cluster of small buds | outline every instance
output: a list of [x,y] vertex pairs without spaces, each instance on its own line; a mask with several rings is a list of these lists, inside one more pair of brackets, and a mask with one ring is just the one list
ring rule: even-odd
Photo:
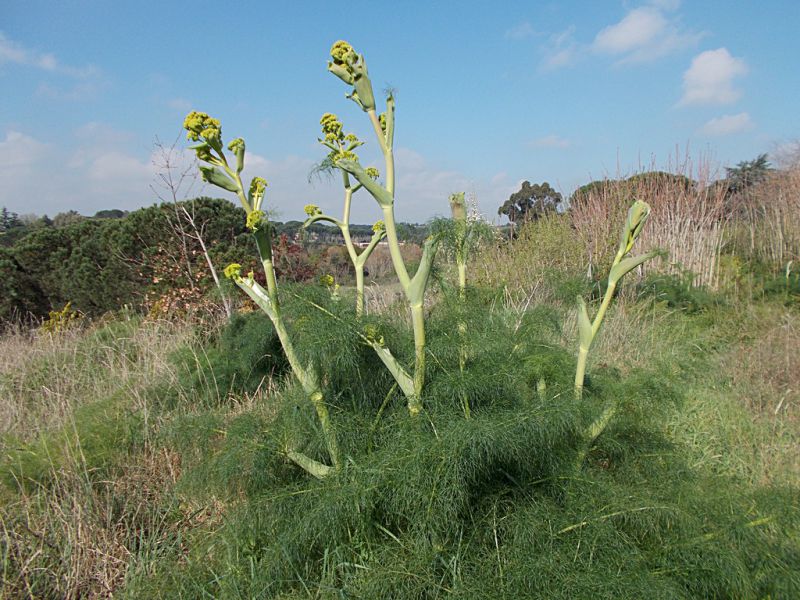
[[346,84],[353,86],[353,92],[347,96],[355,102],[365,111],[375,110],[375,101],[371,83],[368,76],[365,62],[362,56],[358,55],[348,42],[340,40],[333,44],[330,53],[332,61],[328,61],[328,69]]
[[370,324],[364,327],[364,334],[368,341],[371,343],[377,344],[381,346],[385,345],[384,336],[380,334],[380,332],[376,326]]
[[184,120],[183,126],[187,131],[187,139],[191,141],[204,141],[215,147],[221,145],[221,125],[219,120],[211,117],[206,113],[195,111],[191,111]]
[[335,284],[335,280],[333,276],[329,274],[325,274],[320,276],[319,280],[322,285],[328,287],[333,287]]
[[379,123],[381,128],[384,133],[386,133],[387,124],[386,119],[386,113],[384,112],[379,115]]
[[322,132],[325,137],[325,141],[331,143],[344,140],[343,129],[343,125],[336,115],[331,113],[324,113],[320,120],[320,124],[322,127]]
[[322,214],[322,210],[316,205],[312,204],[308,204],[304,206],[304,211],[309,217],[318,215]]
[[365,171],[366,173],[371,179],[376,180],[380,177],[380,173],[378,169],[374,167],[368,167]]
[[335,64],[348,64],[353,62],[356,57],[356,53],[350,44],[343,40],[337,40],[332,46],[330,51],[331,57]]
[[237,263],[232,263],[225,267],[223,272],[225,277],[231,279],[239,279],[241,276],[241,265]]
[[229,142],[227,146],[229,150],[235,153],[244,150],[245,146],[244,140],[241,138],[235,138]]
[[246,224],[247,228],[252,231],[256,231],[259,227],[264,219],[265,213],[260,210],[253,210],[247,215]]
[[251,181],[249,189],[249,197],[254,209],[257,210],[260,206],[264,196],[265,190],[268,185],[267,181],[260,177],[254,177]]
[[333,153],[334,162],[340,161],[342,160],[355,161],[357,162],[359,160],[357,154],[351,151],[341,150]]
[[378,233],[385,232],[386,229],[385,224],[383,220],[380,220],[373,224],[372,229],[374,233]]

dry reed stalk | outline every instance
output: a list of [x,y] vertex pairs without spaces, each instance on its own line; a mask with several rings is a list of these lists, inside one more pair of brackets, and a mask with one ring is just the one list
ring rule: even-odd
[[773,267],[777,271],[782,270],[789,261],[798,261],[800,257],[800,166],[795,166],[788,169],[772,173],[766,180],[739,194],[732,201],[732,210],[740,224],[745,226],[749,235],[747,247],[742,247],[741,239],[734,251]]
[[570,215],[574,226],[583,243],[591,269],[606,270],[617,243],[617,230],[633,200],[643,200],[652,207],[649,220],[639,242],[642,253],[659,247],[669,253],[669,267],[660,261],[651,261],[641,268],[643,272],[688,270],[696,275],[695,284],[705,285],[713,289],[717,287],[719,258],[723,245],[727,217],[725,207],[725,191],[722,186],[714,185],[708,163],[700,161],[696,167],[685,161],[670,173],[650,171],[625,179],[610,180],[583,193],[571,208]]

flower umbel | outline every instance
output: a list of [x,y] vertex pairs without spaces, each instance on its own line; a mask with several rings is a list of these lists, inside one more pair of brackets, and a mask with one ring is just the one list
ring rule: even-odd
[[259,210],[265,193],[265,190],[268,185],[267,181],[260,177],[254,177],[251,181],[248,194],[249,200],[252,206],[253,210]]
[[308,204],[304,206],[304,212],[309,216],[314,216],[322,214],[322,210],[316,205],[312,204]]
[[225,267],[223,272],[225,277],[231,279],[237,279],[241,278],[241,265],[237,263],[232,263]]
[[192,111],[186,117],[183,125],[187,132],[187,139],[193,141],[198,141],[207,143],[214,149],[221,150],[221,125],[219,120],[211,117],[206,113],[196,111]]
[[247,216],[246,227],[252,231],[256,231],[259,227],[265,215],[264,211],[258,210],[252,210]]
[[332,61],[328,62],[328,70],[347,84],[353,86],[353,92],[347,96],[358,104],[365,111],[375,110],[375,102],[371,82],[368,76],[365,62],[363,56],[358,55],[348,42],[340,40],[333,44],[330,53]]

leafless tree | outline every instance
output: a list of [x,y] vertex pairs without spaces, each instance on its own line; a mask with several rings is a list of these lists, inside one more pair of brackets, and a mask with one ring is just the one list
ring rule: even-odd
[[191,239],[199,244],[208,267],[219,293],[226,314],[229,319],[232,315],[232,303],[222,285],[216,269],[210,257],[204,237],[206,222],[199,223],[195,217],[194,202],[190,200],[188,209],[186,200],[197,181],[197,173],[196,158],[187,163],[181,161],[178,146],[180,135],[168,146],[157,137],[154,144],[155,148],[153,163],[157,170],[156,180],[150,187],[162,203],[170,204],[174,209],[175,219],[170,221],[170,225],[181,244],[182,258],[192,289],[195,285],[195,281],[189,245]]

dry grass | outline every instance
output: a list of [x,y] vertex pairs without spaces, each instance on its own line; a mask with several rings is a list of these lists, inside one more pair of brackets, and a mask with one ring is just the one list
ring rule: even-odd
[[781,270],[789,261],[800,261],[800,166],[795,166],[789,169],[775,172],[764,182],[757,185],[734,198],[731,206],[732,212],[736,215],[737,235],[734,240],[732,251],[746,258],[752,258],[762,263],[774,266]]
[[79,463],[60,469],[54,476],[52,484],[33,493],[21,494],[0,508],[0,543],[4,552],[2,597],[111,598],[124,581],[131,561],[149,552],[159,554],[159,546],[175,544],[176,531],[183,525],[173,511],[168,511],[169,501],[165,496],[175,483],[179,473],[179,459],[174,453],[160,452],[140,454],[110,480],[94,481]]
[[77,407],[95,400],[108,397],[123,389],[135,409],[148,410],[140,391],[150,382],[175,376],[167,360],[170,352],[189,341],[194,334],[192,328],[183,323],[159,320],[139,321],[126,320],[87,328],[79,327],[56,333],[13,329],[0,338],[0,435],[12,432],[17,439],[29,440],[41,432],[62,426]]
[[[0,485],[0,566],[2,570],[1,598],[107,598],[123,584],[132,561],[153,560],[176,540],[176,531],[193,526],[182,512],[171,491],[181,469],[177,454],[150,446],[145,437],[158,427],[152,420],[146,389],[156,381],[168,381],[176,376],[168,360],[169,352],[193,339],[193,329],[186,323],[124,319],[57,333],[10,331],[0,341],[0,448],[7,488]],[[78,431],[88,425],[75,415],[83,408],[113,407],[89,414],[98,437],[120,431],[112,421],[120,415],[135,415],[140,438],[134,451],[128,452],[125,439],[100,440],[117,454],[110,464],[105,454],[91,456],[98,449],[85,445]],[[13,456],[31,457],[39,470],[39,478],[13,485]]]
[[[659,247],[669,253],[669,271],[679,268],[696,274],[696,283],[715,289],[718,283],[719,255],[723,247],[726,218],[725,193],[724,186],[713,184],[712,173],[708,165],[701,163],[695,168],[687,162],[675,169],[674,173],[632,177],[625,181],[609,181],[584,194],[570,211],[573,224],[584,245],[590,262],[604,271],[608,266],[618,243],[620,228],[629,205],[636,199],[645,201],[652,207],[651,215],[638,243],[638,253]],[[652,261],[643,268],[649,270],[665,270],[660,261]],[[687,185],[687,179],[696,181],[696,185]]]
[[468,266],[468,281],[481,286],[494,287],[498,286],[504,289],[506,305],[517,311],[543,303],[553,301],[561,284],[571,279],[582,277],[588,269],[584,248],[574,231],[568,218],[563,215],[550,215],[521,226],[517,237],[482,247]]

